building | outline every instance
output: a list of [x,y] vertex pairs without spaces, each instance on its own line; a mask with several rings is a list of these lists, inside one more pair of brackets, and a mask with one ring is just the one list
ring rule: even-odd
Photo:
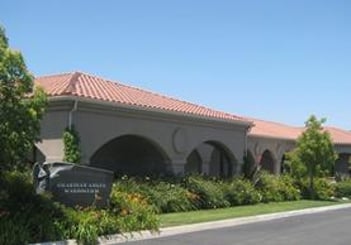
[[[41,161],[61,161],[63,157],[63,143],[62,138],[65,128],[74,126],[79,133],[81,139],[82,163],[113,170],[117,173],[130,174],[145,174],[152,175],[167,174],[202,173],[215,176],[232,176],[240,173],[244,155],[249,157],[251,164],[260,164],[265,169],[273,173],[280,173],[284,153],[293,149],[297,138],[303,129],[277,123],[242,117],[219,111],[122,84],[80,72],[73,72],[57,75],[38,77],[34,83],[43,87],[49,96],[49,105],[48,110],[42,122],[41,142],[37,144],[35,159]],[[329,128],[335,143],[336,150],[341,154],[340,170],[346,171],[347,160],[351,154],[351,133],[341,129]]]

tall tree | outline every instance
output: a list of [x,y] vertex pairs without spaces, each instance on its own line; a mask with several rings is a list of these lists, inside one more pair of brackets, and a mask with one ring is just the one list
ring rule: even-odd
[[40,131],[40,121],[44,113],[47,102],[47,98],[43,90],[39,88],[34,88],[34,77],[28,71],[23,58],[20,52],[13,50],[9,48],[8,40],[5,34],[4,28],[0,25],[0,171],[12,169],[24,165],[27,157],[39,135]]
[[309,182],[310,194],[314,197],[314,177],[322,175],[330,174],[336,161],[337,157],[330,134],[321,126],[325,123],[325,119],[318,120],[313,114],[305,123],[305,130],[302,134],[297,141],[297,146],[294,152],[292,157],[293,161],[300,162],[304,165],[307,172],[309,178]]

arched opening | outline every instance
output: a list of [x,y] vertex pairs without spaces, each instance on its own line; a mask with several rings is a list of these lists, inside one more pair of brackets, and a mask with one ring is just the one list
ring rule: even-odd
[[203,173],[203,170],[206,169],[204,173],[212,176],[225,177],[229,177],[233,175],[237,162],[234,156],[227,147],[222,144],[218,142],[210,141],[206,141],[199,146],[189,154],[185,168],[185,173],[190,173],[195,171],[199,171],[199,173]]
[[346,175],[350,175],[351,159],[351,154],[346,153],[342,153],[338,155],[338,158],[335,163],[335,174],[338,175],[344,176]]
[[130,175],[134,176],[157,175],[161,175],[167,173],[167,168],[166,163],[168,162],[168,158],[159,146],[153,142],[143,137],[132,135],[126,135],[113,139],[98,149],[90,159],[90,165],[107,169],[114,171],[118,175]]
[[187,161],[187,162],[185,166],[185,173],[190,174],[200,174],[202,171],[202,160],[197,150],[195,150],[188,156]]
[[260,165],[262,170],[268,171],[270,173],[275,173],[275,164],[274,159],[272,154],[269,150],[265,150],[263,154],[262,155],[259,165]]

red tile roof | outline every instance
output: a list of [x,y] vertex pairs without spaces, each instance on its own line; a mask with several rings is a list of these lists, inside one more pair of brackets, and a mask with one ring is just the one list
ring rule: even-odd
[[[249,120],[253,121],[255,125],[251,130],[249,134],[253,136],[273,138],[280,139],[296,140],[306,128],[302,127],[295,127],[279,123],[266,121],[252,118],[246,118]],[[339,144],[346,144],[351,145],[351,131],[347,131],[339,128],[331,127],[326,126],[325,129],[329,132],[334,143]]]
[[[119,82],[115,82],[80,72],[74,72],[57,75],[45,76],[36,78],[36,84],[42,86],[49,96],[59,97],[62,96],[75,96],[111,102],[143,108],[148,108],[167,111],[174,112],[203,117],[231,121],[240,121],[248,124],[252,121],[255,125],[251,130],[249,135],[263,137],[292,140],[296,140],[303,131],[304,127],[295,127],[275,122],[271,122],[262,120],[245,117],[241,117],[234,115],[176,99],[168,97],[144,90],[130,86],[124,85]],[[334,142],[338,144],[351,144],[351,132],[333,127],[325,127],[331,135]]]
[[143,108],[149,108],[166,111],[180,113],[208,118],[239,122],[250,124],[250,122],[241,117],[215,110],[202,106],[179,100],[130,86],[124,85],[119,82],[107,80],[99,77],[79,72],[74,72],[57,75],[45,76],[36,78],[35,83],[38,85],[42,86],[49,96],[74,96],[81,97],[127,105]]
[[330,134],[334,142],[334,143],[341,144],[351,144],[351,131],[344,130],[339,128],[331,127],[325,127],[325,128]]
[[265,137],[272,138],[285,139],[292,140],[296,140],[303,130],[302,128],[298,127],[294,127],[287,125],[279,123],[266,121],[257,119],[248,118],[248,120],[249,120],[253,121],[255,126],[250,130],[249,135]]

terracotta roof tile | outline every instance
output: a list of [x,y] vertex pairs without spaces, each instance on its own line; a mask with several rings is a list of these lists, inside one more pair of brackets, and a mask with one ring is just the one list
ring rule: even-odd
[[222,120],[235,121],[240,121],[244,123],[250,124],[250,122],[241,117],[227,113],[215,110],[202,106],[161,95],[148,91],[108,80],[80,72],[74,72],[57,75],[37,77],[36,80],[36,84],[42,86],[49,96],[75,96],[105,101],[112,102],[144,108],[150,108],[187,114]]
[[[266,121],[258,119],[248,118],[246,119],[253,121],[255,125],[250,131],[249,135],[256,136],[281,139],[296,140],[301,134],[304,130],[304,127],[295,127],[275,122]],[[328,127],[324,127],[330,134],[332,139],[334,143],[339,144],[346,144],[351,145],[351,131],[347,131],[339,128],[332,127]]]
[[325,127],[325,128],[330,134],[334,142],[334,143],[341,144],[351,144],[351,131],[344,130],[339,128],[331,127]]
[[291,140],[296,140],[303,130],[303,128],[290,126],[280,123],[261,120],[260,119],[246,118],[249,120],[253,121],[255,126],[252,128],[249,134],[250,135],[256,136],[260,136],[272,138],[286,139]]
[[[80,72],[62,74],[49,76],[44,76],[36,78],[36,84],[41,85],[50,96],[76,96],[117,103],[134,106],[142,108],[151,108],[159,110],[182,113],[192,115],[201,116],[209,118],[233,121],[240,121],[248,123],[253,122],[255,125],[248,135],[291,140],[296,140],[303,131],[304,127],[294,127],[280,123],[245,117],[241,117],[227,113],[215,110],[202,106],[172,98],[134,87],[125,85],[119,82],[115,82]],[[351,131],[348,131],[333,127],[325,127],[331,135],[334,142],[338,144],[351,144]]]

